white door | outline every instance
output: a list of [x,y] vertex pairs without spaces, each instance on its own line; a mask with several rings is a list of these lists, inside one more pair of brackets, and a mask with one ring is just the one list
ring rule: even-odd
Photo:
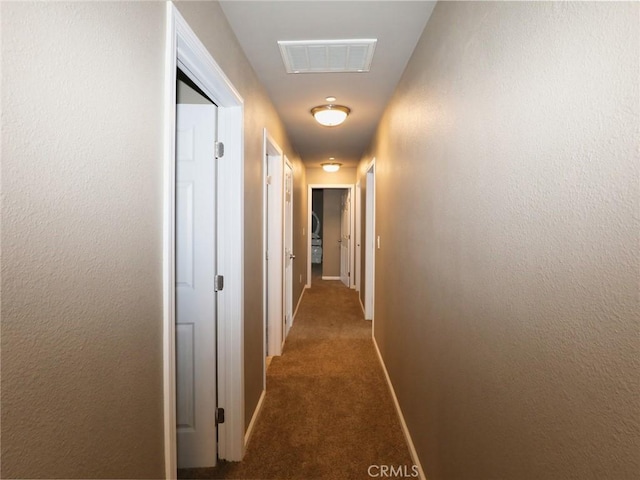
[[354,201],[355,222],[354,231],[354,259],[354,272],[352,285],[359,293],[362,281],[361,274],[361,259],[362,251],[361,247],[362,235],[362,230],[361,226],[362,218],[362,197],[361,199],[362,191],[359,181],[356,185],[356,189]]
[[215,200],[216,172],[214,153],[214,144],[216,137],[216,105],[181,105],[177,107],[176,161],[176,386],[177,450],[178,468],[206,467],[216,466],[217,448],[215,413],[217,404],[216,379],[217,370],[216,353],[216,300],[214,291],[216,232]]
[[290,164],[286,161],[285,166],[285,209],[284,218],[285,250],[284,260],[285,282],[284,294],[285,298],[285,324],[284,333],[287,334],[292,325],[293,309],[293,261],[295,257],[293,250],[293,171]]
[[284,276],[285,259],[284,245],[284,172],[282,151],[268,140],[267,145],[266,172],[266,180],[267,184],[266,195],[265,224],[266,238],[265,267],[266,275],[265,292],[267,356],[281,356],[285,335]]
[[348,287],[350,287],[350,242],[351,234],[350,230],[351,224],[351,205],[350,190],[344,190],[341,199],[341,227],[340,250],[340,277],[342,282]]

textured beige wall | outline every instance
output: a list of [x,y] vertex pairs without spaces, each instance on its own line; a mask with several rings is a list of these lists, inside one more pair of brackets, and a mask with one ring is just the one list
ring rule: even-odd
[[442,2],[437,5],[383,119],[367,159],[377,157],[377,226],[382,248],[376,252],[375,334],[428,479],[632,479],[640,473],[640,314],[638,288],[640,266],[639,225],[639,3],[527,2]]
[[341,197],[343,190],[339,189],[324,189],[323,200],[323,221],[322,228],[323,252],[322,275],[330,277],[340,277],[340,246],[341,218]]
[[[294,167],[294,233],[301,233],[306,224],[306,217],[300,212],[307,212],[306,193],[301,186],[305,184],[305,171],[302,163],[286,137],[286,133],[269,98],[245,56],[217,2],[182,1],[176,3],[178,9],[210,52],[227,76],[244,99],[244,116],[245,120],[244,147],[245,162],[244,167],[245,181],[244,185],[245,239],[244,253],[245,271],[244,311],[245,321],[244,329],[245,339],[245,421],[248,426],[263,388],[264,327],[262,308],[263,291],[262,272],[264,255],[262,250],[263,140],[263,131],[265,127],[280,146]],[[299,281],[301,273],[306,275],[306,243],[296,235],[294,242],[296,257],[294,264],[294,307],[305,285]]]
[[2,432],[2,478],[159,478],[164,477],[162,359],[162,182],[164,5],[157,3],[1,3],[2,60]]

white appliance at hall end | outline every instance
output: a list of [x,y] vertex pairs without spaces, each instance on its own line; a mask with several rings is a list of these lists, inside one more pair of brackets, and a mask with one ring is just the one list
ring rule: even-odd
[[[312,211],[312,227],[313,231],[311,239],[311,255],[313,264],[318,264],[322,263],[322,240],[319,235],[321,224],[319,219],[315,212]],[[315,227],[313,226],[315,221]]]

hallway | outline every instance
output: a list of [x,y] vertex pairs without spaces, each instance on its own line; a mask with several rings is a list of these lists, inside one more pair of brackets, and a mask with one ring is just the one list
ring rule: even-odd
[[[196,478],[277,479],[382,479],[392,466],[408,467],[403,476],[433,480],[627,480],[639,478],[640,459],[640,2],[352,1],[47,1],[0,1],[1,139],[1,354],[0,479],[174,479],[178,468],[178,437],[201,430],[204,461],[179,465],[209,467],[216,457],[213,432],[217,431],[220,467],[192,472]],[[320,189],[350,189],[351,230],[344,239],[355,245],[352,268],[343,268],[343,235],[330,237],[325,220],[313,246],[313,192]],[[177,106],[212,104],[217,106],[216,130],[178,127]],[[194,319],[179,323],[177,290],[203,286],[193,266],[207,266],[205,292]],[[361,286],[361,300],[375,324],[364,321],[357,294],[336,280],[308,279],[314,246],[321,247],[325,279],[338,277],[332,259],[340,258],[340,277]],[[265,370],[267,335],[273,343],[301,300],[284,352]],[[177,174],[177,164],[193,161],[216,170],[201,189]],[[216,213],[203,224],[195,200],[206,197]],[[219,379],[214,392],[195,376],[208,370]],[[315,114],[337,112],[344,123],[327,126]],[[202,320],[217,332],[201,336],[195,326]],[[225,424],[216,429],[215,408],[224,409]],[[213,262],[194,254],[204,244]],[[393,385],[402,428],[386,381]],[[216,242],[196,240],[213,229]]]
[[314,277],[313,287],[306,291],[282,355],[273,359],[267,371],[267,390],[265,402],[243,463],[221,463],[216,469],[197,469],[181,472],[180,478],[251,479],[352,479],[369,479],[368,469],[372,466],[374,475],[379,472],[378,466],[401,466],[411,474],[413,465],[385,379],[371,340],[371,323],[364,320],[356,292],[347,288],[338,281],[323,281]]

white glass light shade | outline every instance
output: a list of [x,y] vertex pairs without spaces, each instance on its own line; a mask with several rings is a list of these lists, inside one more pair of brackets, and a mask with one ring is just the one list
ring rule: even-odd
[[350,108],[340,105],[325,105],[321,106],[315,107],[310,111],[318,123],[325,126],[337,126],[344,122],[350,112]]
[[327,172],[332,172],[330,173],[336,172],[340,169],[341,165],[340,163],[325,163],[321,164],[322,168]]

